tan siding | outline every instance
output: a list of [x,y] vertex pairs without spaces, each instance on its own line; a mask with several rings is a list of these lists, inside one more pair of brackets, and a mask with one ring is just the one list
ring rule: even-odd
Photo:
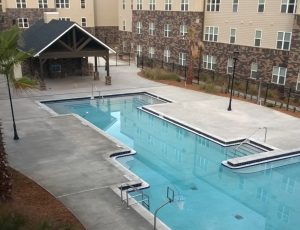
[[[26,8],[38,8],[38,0],[26,0]],[[6,8],[16,8],[17,4],[16,6],[16,0],[7,0],[5,1],[6,3]],[[55,7],[54,4],[55,1],[53,0],[48,0],[48,8],[53,8]]]
[[123,20],[125,20],[126,24],[126,30],[124,31],[132,31],[132,15],[131,4],[131,0],[125,0],[125,9],[123,9],[123,0],[119,0],[118,11],[119,9],[119,30],[122,30],[123,32]]
[[262,40],[261,47],[274,49],[276,46],[277,32],[279,31],[292,32],[294,14],[288,14],[280,13],[281,0],[266,1],[265,13],[257,13],[258,1],[256,0],[244,2],[245,1],[240,1],[240,2],[237,14],[232,12],[232,0],[221,1],[220,12],[206,12],[205,26],[215,26],[219,27],[219,33],[218,42],[229,43],[229,36],[230,28],[236,28],[236,44],[250,46],[254,46],[254,42],[255,30],[262,30]]
[[[196,11],[203,12],[203,1],[205,0],[189,0],[189,11],[195,12]],[[172,11],[181,11],[181,0],[172,0]],[[165,0],[156,0],[156,6],[155,4],[156,10],[159,10],[164,11],[165,7]],[[143,10],[149,10],[149,0],[143,0]],[[137,0],[133,0],[133,9],[135,10],[137,9],[136,4],[137,4]]]
[[94,10],[95,18],[95,22],[96,26],[118,26],[118,19],[119,21],[118,14],[118,1],[120,0],[94,0],[95,4]]

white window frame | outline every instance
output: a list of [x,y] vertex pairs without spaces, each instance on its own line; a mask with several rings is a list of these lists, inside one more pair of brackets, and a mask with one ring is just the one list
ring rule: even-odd
[[189,9],[189,0],[181,0],[181,11],[188,11]]
[[70,8],[70,1],[68,0],[55,0],[55,4],[56,8]]
[[[292,36],[292,32],[286,32],[280,31],[277,33],[276,48],[276,49],[283,50],[288,50],[286,51],[290,50]],[[284,48],[286,43],[288,43],[288,49]],[[289,40],[286,39],[286,37],[289,33]],[[283,34],[282,38],[279,38],[281,33]],[[280,44],[281,42],[281,46]]]
[[149,0],[149,10],[154,11],[155,10],[156,0]]
[[188,28],[186,24],[181,24],[180,27],[180,35],[184,40],[188,32]]
[[169,63],[170,61],[170,55],[171,57],[170,52],[170,51],[167,47],[164,51],[164,61],[165,63]]
[[[292,0],[282,0],[281,3],[281,7],[280,9],[281,13],[290,13],[294,14],[296,12],[297,6],[297,0],[293,0],[295,1],[293,3],[289,2]],[[290,7],[293,7],[291,12]]]
[[216,67],[216,57],[212,55],[203,55],[203,68],[208,70],[212,70],[214,71]]
[[122,28],[124,32],[126,29],[126,20],[123,20],[122,24]]
[[142,10],[143,1],[141,0],[137,0],[137,10]]
[[86,0],[80,0],[80,7],[81,9],[85,9],[86,7]]
[[171,29],[171,24],[164,24],[164,37],[170,37]]
[[152,59],[153,59],[155,55],[155,51],[154,47],[149,47],[149,58]]
[[137,45],[137,51],[136,49],[137,53],[137,56],[142,56],[142,46],[141,45]]
[[44,8],[48,8],[48,0],[38,0],[38,6],[40,9]]
[[235,44],[236,42],[236,30],[237,32],[236,28],[230,28],[229,43],[231,44]]
[[239,4],[239,0],[232,0],[232,11],[233,13],[237,13],[238,11]]
[[220,0],[207,0],[206,9],[206,11],[213,12],[219,12],[220,10]]
[[187,53],[181,52],[179,52],[179,65],[182,66],[186,66],[187,62]]
[[26,0],[16,0],[16,8],[26,8],[27,7]]
[[252,62],[251,65],[250,74],[250,78],[253,79],[257,79],[258,75],[257,77],[258,71],[258,64],[256,62]]
[[18,18],[17,20],[18,24],[18,27],[21,28],[29,28],[29,22],[28,18]]
[[258,0],[258,5],[257,12],[259,13],[263,13],[265,10],[265,0]]
[[87,27],[87,18],[85,17],[81,17],[81,27]]
[[172,9],[172,0],[165,0],[165,11],[171,11]]
[[299,71],[297,80],[296,85],[296,91],[300,91],[300,73]]
[[216,42],[218,41],[219,29],[218,27],[212,26],[207,26],[206,28],[205,26],[204,41]]
[[[256,31],[255,29],[255,31],[254,46],[257,47],[261,47],[262,35],[262,30],[257,29]],[[258,33],[260,33],[260,36],[258,36]],[[257,44],[258,43],[260,44]]]
[[136,30],[137,34],[141,34],[142,32],[142,22],[138,21],[136,25]]
[[149,35],[154,36],[155,28],[155,24],[152,22],[150,22],[149,25]]
[[233,74],[233,68],[234,62],[233,58],[228,58],[227,63],[227,74],[231,74],[229,75]]
[[[279,85],[285,85],[286,80],[287,68],[283,67],[273,66],[272,75],[271,83]],[[283,79],[283,84],[281,80],[281,79]]]

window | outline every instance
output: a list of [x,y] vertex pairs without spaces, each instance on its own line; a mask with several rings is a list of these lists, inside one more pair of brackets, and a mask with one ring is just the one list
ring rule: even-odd
[[253,44],[257,47],[260,47],[261,46],[262,32],[263,31],[257,30],[255,32],[255,44]]
[[17,9],[18,8],[26,8],[26,0],[16,0]]
[[273,68],[272,74],[272,78],[271,82],[275,84],[281,85],[285,85],[286,75],[287,69],[283,67],[279,67],[275,66]]
[[180,25],[180,37],[181,35],[184,39],[187,34],[188,30],[187,29],[187,25],[183,24],[184,25]]
[[69,0],[55,0],[56,8],[69,8]]
[[154,23],[149,23],[149,35],[153,36],[154,34],[155,27]]
[[52,73],[57,73],[61,72],[61,65],[59,64],[51,64],[50,69]]
[[165,0],[165,10],[167,11],[171,11],[172,7],[172,2],[171,1],[173,0]]
[[155,54],[155,50],[154,47],[149,47],[149,58],[152,59],[153,59]]
[[296,0],[282,0],[281,5],[281,13],[295,13],[296,11]]
[[232,74],[233,72],[233,62],[234,62],[232,58],[229,58],[227,62],[227,74]]
[[137,10],[142,10],[142,0],[137,0]]
[[171,25],[169,24],[164,24],[164,37],[170,37],[171,29]]
[[220,0],[207,0],[207,11],[212,11],[212,12],[214,11],[219,12],[220,10]]
[[170,50],[169,49],[165,49],[164,52],[164,61],[165,63],[169,63],[170,61]]
[[142,27],[142,23],[141,22],[137,22],[136,30],[137,34],[141,34]]
[[203,55],[203,68],[206,69],[211,70],[215,70],[216,64],[216,58],[214,56],[210,55]]
[[48,8],[48,0],[38,0],[39,9],[40,8]]
[[258,12],[264,12],[265,8],[265,0],[258,0]]
[[207,41],[212,41],[217,42],[218,38],[218,27],[217,27],[207,26],[209,27],[205,27],[205,31],[204,40]]
[[300,91],[300,73],[298,73],[298,78],[296,84],[296,90],[299,91]]
[[231,44],[235,44],[236,40],[236,29],[231,28],[230,31],[230,36],[229,43]]
[[237,12],[238,10],[239,0],[233,0],[232,5],[232,12]]
[[70,21],[70,18],[68,17],[60,17],[59,20],[66,21]]
[[81,8],[84,8],[82,9],[86,8],[86,1],[85,0],[81,0]]
[[277,215],[278,219],[286,223],[289,221],[290,211],[289,207],[288,207],[285,205],[280,205],[278,208]]
[[257,63],[253,62],[252,64],[251,62],[251,69],[250,78],[255,79],[259,78],[258,77],[258,67]]
[[277,47],[275,48],[283,50],[289,50],[290,48],[291,38],[292,33],[290,32],[278,32],[277,41]]
[[188,11],[189,2],[188,1],[190,0],[181,0],[181,11]]
[[186,66],[186,62],[187,54],[182,52],[180,52],[179,55],[179,65],[184,66]]
[[122,7],[124,11],[126,7],[126,0],[123,0],[122,3]]
[[149,0],[149,10],[155,10],[155,0]]
[[123,25],[122,23],[123,31],[127,30],[126,29],[126,22],[127,21],[123,20]]
[[86,27],[87,25],[87,19],[84,17],[82,17],[81,20],[81,25],[82,27]]
[[21,28],[29,28],[29,25],[28,18],[18,18],[18,27]]
[[142,55],[142,46],[141,45],[137,45],[137,55],[140,56]]

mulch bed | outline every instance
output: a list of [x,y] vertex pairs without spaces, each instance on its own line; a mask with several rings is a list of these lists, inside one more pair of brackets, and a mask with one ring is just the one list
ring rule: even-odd
[[80,230],[85,228],[82,225],[68,209],[59,201],[49,193],[33,181],[17,171],[10,168],[10,171],[12,175],[12,187],[13,185],[12,194],[12,200],[4,204],[0,204],[0,218],[4,216],[9,214],[14,216],[21,215],[25,220],[25,224],[21,229],[73,229]]

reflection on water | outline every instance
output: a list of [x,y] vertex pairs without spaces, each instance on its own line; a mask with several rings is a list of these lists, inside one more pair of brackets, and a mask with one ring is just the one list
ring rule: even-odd
[[171,186],[176,192],[176,202],[161,210],[159,217],[173,229],[260,229],[269,230],[298,229],[300,224],[300,212],[299,187],[300,166],[296,164],[272,169],[268,166],[261,172],[245,174],[237,173],[221,166],[221,162],[226,159],[228,149],[159,118],[138,109],[142,105],[156,104],[161,102],[145,95],[138,95],[118,98],[110,98],[98,100],[82,100],[48,103],[46,104],[59,113],[77,113],[83,117],[137,151],[134,157],[119,158],[120,162],[149,183],[151,187],[146,191],[150,198],[152,212],[165,200],[166,186]]

